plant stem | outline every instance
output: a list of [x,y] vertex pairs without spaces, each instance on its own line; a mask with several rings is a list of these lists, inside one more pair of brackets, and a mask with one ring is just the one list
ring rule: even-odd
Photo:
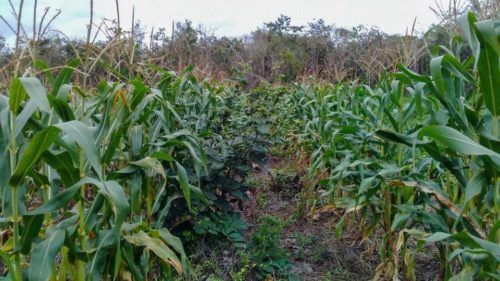
[[[494,214],[493,225],[497,225],[500,220],[500,208],[499,204],[500,196],[500,180],[498,176],[497,171],[495,168],[493,171],[493,181],[492,185],[494,193],[493,195],[494,203]],[[500,135],[500,133],[498,129],[500,125],[500,117],[494,117],[493,120],[493,135],[497,140]],[[496,243],[500,243],[500,231],[497,231],[496,238],[495,236]]]
[[152,209],[153,193],[153,178],[148,176],[146,179],[146,214],[148,223],[151,223],[152,217]]
[[[80,198],[77,204],[77,208],[79,216],[79,222],[78,233],[81,250],[85,251],[87,242],[86,239],[87,235],[85,227],[85,210],[84,206],[85,190],[85,183],[80,189]],[[85,279],[85,263],[81,260],[77,260],[77,280],[84,281]],[[80,178],[83,178],[85,175],[84,171],[85,165],[83,151],[80,150]]]
[[[11,186],[12,214],[12,219],[14,228],[13,231],[13,248],[15,252],[14,257],[14,267],[15,271],[13,274],[14,280],[22,280],[21,265],[21,257],[19,252],[17,248],[19,244],[19,213],[18,190],[18,185],[14,186]],[[16,114],[12,112],[10,119],[11,138],[10,151],[10,163],[11,175],[13,175],[17,165],[17,153],[16,132],[16,128],[15,124]]]

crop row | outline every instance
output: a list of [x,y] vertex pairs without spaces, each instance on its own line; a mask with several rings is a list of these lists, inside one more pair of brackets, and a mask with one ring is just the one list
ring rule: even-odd
[[[310,178],[317,180],[322,203],[345,211],[337,227],[337,234],[341,233],[348,217],[355,213],[360,214],[363,237],[367,239],[381,229],[383,234],[379,249],[382,263],[377,269],[374,280],[415,280],[415,257],[418,252],[429,252],[429,245],[436,246],[442,270],[441,279],[470,280],[498,280],[500,256],[500,182],[499,178],[500,160],[500,111],[499,32],[498,21],[490,20],[477,22],[472,14],[461,19],[461,25],[473,55],[462,61],[463,41],[457,37],[453,49],[434,47],[430,65],[431,75],[422,75],[402,67],[400,72],[386,77],[376,86],[344,84],[320,86],[316,84],[297,85],[293,93],[282,98],[281,131],[288,143],[311,154]],[[314,203],[309,203],[311,210],[315,211]]]

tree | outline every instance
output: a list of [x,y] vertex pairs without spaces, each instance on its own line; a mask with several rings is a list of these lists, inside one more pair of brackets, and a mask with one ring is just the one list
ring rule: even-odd
[[333,26],[331,25],[327,25],[323,19],[319,19],[308,23],[308,29],[307,33],[312,37],[329,39],[333,31]]
[[279,35],[281,35],[289,33],[295,34],[301,32],[304,28],[304,26],[295,26],[291,25],[291,17],[282,14],[276,21],[272,22],[265,23],[266,28],[270,30],[270,31]]

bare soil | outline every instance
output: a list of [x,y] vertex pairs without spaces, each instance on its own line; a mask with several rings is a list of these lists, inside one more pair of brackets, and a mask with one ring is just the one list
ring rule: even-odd
[[[305,200],[302,196],[308,196],[302,181],[295,182],[290,186],[276,187],[275,181],[270,174],[273,169],[287,169],[291,167],[302,178],[305,173],[303,164],[281,159],[270,158],[268,166],[255,172],[253,176],[260,180],[261,184],[259,188],[254,189],[250,200],[246,203],[243,213],[245,219],[250,225],[248,236],[256,224],[257,217],[265,215],[273,215],[289,222],[282,233],[281,246],[285,248],[289,254],[289,259],[293,266],[293,273],[301,280],[360,280],[371,280],[380,261],[378,251],[380,236],[363,240],[355,217],[351,219],[350,226],[337,237],[335,230],[340,219],[343,211],[339,210],[333,210],[329,212],[316,213],[314,217],[304,213],[302,204]],[[415,275],[418,280],[426,281],[437,280],[439,273],[439,265],[432,255],[436,254],[434,249],[429,248],[426,254],[417,254]]]
[[251,198],[246,204],[243,213],[245,219],[250,225],[248,236],[256,224],[258,217],[268,215],[279,217],[284,221],[288,222],[282,234],[281,246],[285,248],[289,254],[288,258],[293,266],[293,273],[301,280],[370,280],[379,261],[377,253],[371,253],[370,241],[362,242],[353,237],[357,234],[350,232],[344,233],[337,239],[334,231],[340,216],[332,212],[322,214],[314,218],[301,214],[301,193],[303,186],[301,182],[295,182],[296,186],[287,186],[277,187],[270,175],[269,170],[285,168],[291,164],[280,160],[273,159],[267,168],[254,173],[254,177],[260,180],[261,186],[253,191]]
[[[251,177],[252,181],[256,186],[251,189],[249,200],[245,202],[241,215],[250,226],[244,236],[249,238],[257,225],[258,218],[262,216],[273,216],[281,218],[286,224],[279,243],[288,252],[288,259],[292,265],[292,273],[300,280],[342,281],[353,280],[357,281],[372,280],[380,260],[378,251],[381,234],[369,239],[362,239],[356,216],[350,219],[341,235],[337,236],[335,230],[342,215],[343,210],[334,210],[322,212],[312,217],[304,209],[303,203],[310,194],[305,188],[301,179],[304,175],[304,165],[280,159],[270,158],[266,167],[258,167]],[[237,270],[240,263],[236,248],[215,249],[200,244],[198,252],[205,252],[201,256],[197,254],[196,260],[213,259],[217,264],[216,269],[211,269],[212,274],[208,273],[202,276],[202,280],[235,280],[228,272]],[[418,254],[416,258],[416,265],[415,274],[417,280],[425,281],[438,280],[439,272],[439,265],[433,257],[435,250],[429,247],[427,254]],[[286,186],[280,186],[272,176],[272,170],[289,169],[296,171],[299,177],[292,177],[292,182]],[[254,280],[247,276],[246,280]],[[216,279],[209,278],[216,276]]]

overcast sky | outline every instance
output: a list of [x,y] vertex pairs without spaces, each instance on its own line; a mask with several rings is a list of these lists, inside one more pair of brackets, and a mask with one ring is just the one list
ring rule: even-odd
[[[215,35],[238,36],[250,33],[265,22],[274,21],[281,13],[290,16],[294,25],[304,25],[311,20],[322,18],[326,23],[344,27],[352,27],[361,24],[380,27],[384,31],[388,33],[399,33],[403,34],[410,29],[414,19],[417,19],[416,29],[422,32],[437,20],[429,8],[435,0],[120,0],[120,11],[122,25],[128,29],[130,25],[133,5],[135,6],[136,18],[150,30],[151,27],[165,27],[168,33],[173,21],[182,21],[189,18],[195,25],[202,24],[214,31]],[[45,7],[49,6],[54,9],[61,9],[62,13],[52,25],[52,29],[60,30],[70,37],[85,36],[89,13],[89,0],[39,0],[38,8],[40,15]],[[116,17],[115,0],[94,0],[95,19]],[[29,31],[32,19],[34,0],[25,0],[25,8],[23,16]],[[13,20],[7,0],[0,0],[0,14],[8,19]],[[0,34],[10,38],[11,34],[3,22],[0,25]],[[20,0],[12,0],[16,6]]]

